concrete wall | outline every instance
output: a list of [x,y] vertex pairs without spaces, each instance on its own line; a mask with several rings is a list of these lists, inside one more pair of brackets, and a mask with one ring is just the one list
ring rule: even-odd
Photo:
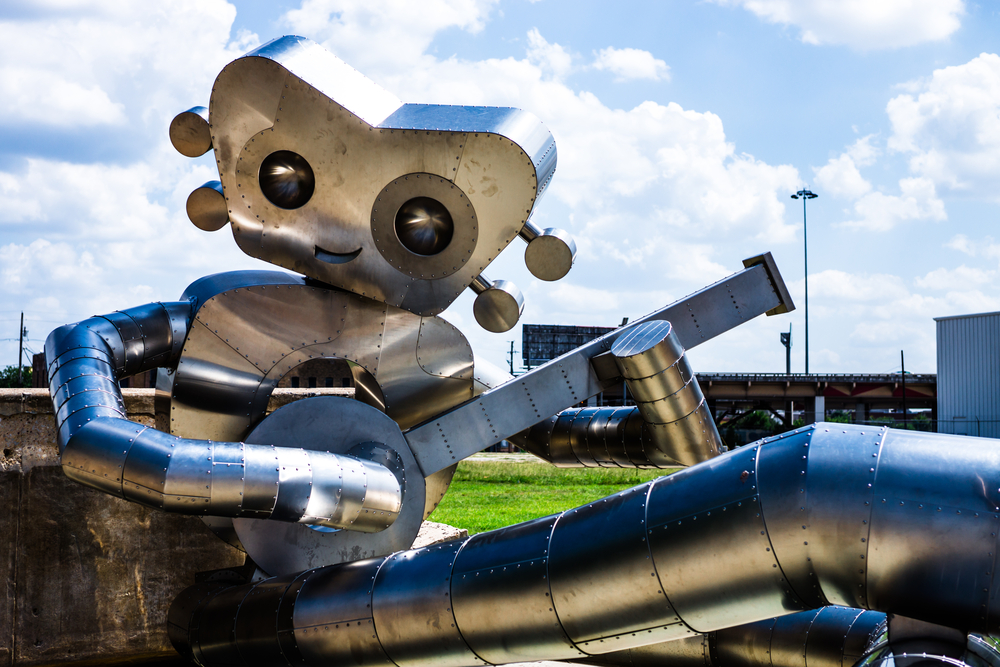
[[[0,390],[0,562],[8,574],[0,599],[0,665],[40,665],[86,661],[104,665],[123,660],[134,663],[178,660],[166,637],[165,612],[177,592],[194,583],[195,572],[243,565],[245,554],[215,538],[199,519],[154,511],[95,491],[67,480],[60,469],[54,435],[54,422],[47,390],[33,389]],[[153,424],[153,390],[124,390],[127,410],[135,421]]]
[[[244,565],[246,555],[215,537],[198,518],[160,512],[121,500],[72,482],[64,476],[59,465],[51,403],[46,389],[0,389],[0,565],[8,574],[0,599],[0,667],[54,665],[188,665],[173,650],[166,636],[166,612],[172,600],[183,589],[195,583],[195,573]],[[154,389],[123,389],[129,418],[146,425],[155,425]],[[269,402],[268,413],[301,398],[320,395],[353,397],[353,389],[276,389]],[[467,531],[425,521],[414,543],[414,548],[467,536]]]

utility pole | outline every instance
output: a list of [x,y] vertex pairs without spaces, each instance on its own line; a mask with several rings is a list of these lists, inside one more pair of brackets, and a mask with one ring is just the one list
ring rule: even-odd
[[23,378],[22,374],[23,364],[23,342],[25,333],[23,319],[24,321],[23,312],[22,310],[20,318],[19,343],[18,375],[18,386],[23,388]]
[[510,349],[508,355],[508,360],[510,372],[511,375],[514,375],[514,356],[515,352],[514,347],[515,341],[510,341]]
[[907,427],[907,414],[908,414],[906,398],[906,376],[904,356],[903,349],[900,353],[901,361],[902,394],[903,421],[904,429]]
[[791,375],[791,357],[792,335],[792,325],[790,322],[788,332],[780,332],[780,338],[781,342],[786,348],[786,375]]

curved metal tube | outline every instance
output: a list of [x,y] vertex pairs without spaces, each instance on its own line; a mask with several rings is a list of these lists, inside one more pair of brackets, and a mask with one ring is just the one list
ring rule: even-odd
[[665,468],[694,465],[717,456],[724,447],[697,381],[671,323],[664,321],[647,321],[639,324],[616,340],[610,352],[637,405],[633,408],[589,408],[565,410],[510,439],[516,444],[559,467],[614,467]]
[[373,533],[391,526],[401,508],[401,484],[392,471],[376,463],[352,457],[294,448],[179,438],[127,420],[118,379],[154,368],[177,365],[192,314],[191,302],[153,303],[61,327],[49,334],[45,347],[63,471],[72,479],[112,495],[166,511],[217,516],[263,518],[328,526]]
[[643,418],[638,407],[607,407],[603,408],[576,408],[565,410],[508,440],[558,467],[673,468],[693,465],[718,455],[717,429],[706,407],[673,424],[649,424]]
[[[1000,525],[1000,450],[993,440],[819,423],[724,454],[705,463],[569,511],[458,541],[231,589],[217,595],[195,588],[182,595],[171,612],[171,637],[177,649],[204,664],[246,664],[241,655],[274,655],[279,664],[416,664],[425,660],[453,667],[545,659],[576,659],[690,636],[832,604],[886,611],[966,631],[995,632],[1000,626],[1000,611],[995,603],[1000,583],[993,573]],[[271,629],[244,640],[250,627]]]
[[884,636],[886,617],[884,613],[836,606],[829,606],[677,640],[618,651],[583,660],[586,664],[628,667],[658,667],[665,664],[674,667],[851,667]]

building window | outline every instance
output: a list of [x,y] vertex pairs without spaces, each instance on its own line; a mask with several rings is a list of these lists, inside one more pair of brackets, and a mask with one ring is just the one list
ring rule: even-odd
[[334,385],[332,377],[326,377],[325,380],[325,387],[331,387],[331,389]]
[[341,383],[342,381],[342,387],[347,388],[351,386],[351,382],[350,378],[342,378]]
[[296,376],[291,378],[291,387],[294,388],[299,388],[300,386],[300,378]]
[[315,377],[309,377],[308,380],[308,387],[311,388],[316,388],[317,386],[317,378]]

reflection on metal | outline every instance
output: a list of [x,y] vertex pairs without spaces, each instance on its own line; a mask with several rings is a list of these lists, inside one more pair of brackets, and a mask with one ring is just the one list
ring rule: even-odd
[[404,247],[416,254],[426,256],[435,255],[443,251],[450,244],[454,231],[454,223],[448,210],[439,201],[426,197],[416,197],[402,204],[396,213],[394,227],[397,237]]
[[693,636],[685,639],[648,645],[604,654],[587,659],[588,664],[627,667],[656,667],[662,665],[684,667],[851,667],[865,655],[884,646],[885,630],[885,613],[834,606],[830,606]]
[[202,106],[196,106],[177,115],[171,122],[169,129],[169,137],[174,148],[184,156],[192,158],[201,156],[212,148],[212,136],[209,121],[209,110]]
[[196,226],[204,231],[216,231],[229,223],[228,206],[224,196],[221,183],[217,181],[209,181],[193,191],[189,196],[186,203],[186,211],[189,218]]
[[260,165],[258,177],[261,192],[270,203],[282,209],[298,209],[305,205],[311,198],[315,189],[315,175],[309,163],[299,154],[286,150],[280,150],[272,153],[263,159]]
[[367,487],[369,506],[343,504],[342,513],[349,513],[356,519],[379,523],[385,530],[367,535],[353,530],[322,532],[310,530],[308,526],[245,518],[234,520],[235,531],[246,551],[263,570],[273,575],[288,574],[323,565],[376,556],[408,548],[412,544],[423,518],[425,488],[424,479],[396,423],[382,412],[358,401],[334,397],[314,397],[286,405],[261,422],[247,438],[247,443],[294,442],[311,453],[318,450],[355,457],[361,465],[343,471],[344,481],[359,480],[367,467],[376,466],[393,472],[393,480],[382,480],[382,489],[377,491],[370,481]]
[[517,287],[512,282],[504,280],[490,281],[480,273],[470,286],[477,294],[474,304],[474,315],[478,323],[485,329],[493,333],[502,333],[514,327],[519,319],[524,307],[523,295]]
[[[540,659],[576,660],[716,632],[715,654],[722,664],[795,664],[846,664],[863,651],[878,619],[857,609],[888,610],[926,622],[980,633],[1000,630],[1000,616],[989,604],[999,584],[991,577],[1000,491],[966,483],[977,478],[1000,479],[1000,458],[987,440],[820,423],[731,452],[691,468],[561,514],[478,535],[467,540],[304,573],[294,580],[271,580],[276,600],[295,599],[295,612],[282,622],[277,603],[245,612],[238,600],[251,599],[262,585],[238,587],[219,594],[195,587],[174,604],[188,613],[188,630],[178,611],[172,635],[180,652],[198,656],[207,645],[189,624],[198,617],[203,628],[211,610],[212,637],[234,637],[224,645],[212,640],[213,664],[226,664],[247,649],[237,629],[250,618],[294,639],[284,657],[292,664],[360,664],[341,652],[348,637],[344,623],[360,621],[367,632],[354,636],[357,655],[385,655],[398,665],[439,655],[443,663],[456,666]],[[855,607],[775,620],[744,628],[735,627],[833,604]],[[319,583],[342,581],[363,570],[367,588]],[[344,615],[360,598],[371,603],[370,611],[350,618]]]
[[[779,273],[768,271],[763,260],[721,281],[640,319],[630,326],[617,329],[570,352],[538,367],[461,405],[407,431],[405,435],[425,474],[429,474],[528,428],[599,393],[607,386],[621,382],[622,378],[610,350],[616,340],[639,324],[649,321],[669,321],[680,345],[689,349],[759,315],[784,305],[777,295],[785,290]],[[693,421],[684,427],[689,430],[697,428]]]
[[[230,227],[245,253],[299,273],[239,272],[211,275],[192,283],[178,302],[152,304],[58,328],[45,344],[63,468],[70,478],[119,497],[161,509],[205,516],[219,536],[241,547],[268,578],[242,586],[200,584],[179,596],[169,614],[171,640],[198,664],[475,665],[546,659],[642,664],[651,660],[749,667],[885,665],[926,661],[1000,667],[991,643],[967,632],[1000,632],[1000,579],[994,576],[1000,522],[1000,455],[991,441],[823,423],[719,455],[719,439],[684,351],[759,315],[784,313],[795,308],[770,254],[750,258],[736,274],[516,377],[476,362],[464,334],[437,315],[470,286],[476,293],[474,316],[488,331],[509,331],[521,314],[524,300],[513,284],[485,279],[484,270],[518,234],[528,242],[524,260],[537,278],[558,280],[572,267],[576,246],[564,231],[537,228],[528,220],[556,167],[555,142],[537,118],[517,109],[405,104],[307,39],[285,36],[226,66],[214,84],[210,112],[194,108],[171,123],[171,141],[186,156],[214,149],[221,180],[193,192],[188,214],[202,230]],[[409,551],[422,519],[441,500],[460,460],[519,432],[529,448],[557,465],[690,468],[572,510],[454,542]],[[271,390],[299,365],[320,359],[341,359],[351,366],[358,400],[317,396],[266,414]],[[118,381],[158,367],[157,410],[169,434],[127,420]],[[635,408],[579,408],[588,398],[624,382],[638,402]],[[861,609],[891,612],[887,644],[869,642],[878,617]]]
[[567,275],[573,264],[577,250],[575,242],[568,232],[555,228],[538,229],[529,219],[519,234],[528,244],[525,250],[525,263],[530,272],[539,279],[549,281],[558,281]]
[[[405,104],[314,43],[301,37],[282,37],[229,64],[217,77],[211,97],[211,127],[220,177],[229,205],[234,237],[243,252],[339,288],[426,316],[442,312],[520,232],[555,170],[556,150],[551,134],[534,116],[518,109]],[[413,209],[397,215],[404,206],[430,211],[425,200],[435,201],[431,227],[422,228]],[[270,167],[276,155],[297,155],[294,165],[282,159],[279,178]],[[315,189],[306,183],[307,170],[315,178]],[[449,217],[454,228],[450,239],[447,230]]]
[[569,408],[508,440],[559,467],[672,468],[693,465],[718,455],[720,448],[718,431],[706,408],[670,424],[660,425],[646,423],[637,407]]
[[192,310],[189,302],[147,305],[62,327],[49,335],[46,345],[50,381],[63,469],[69,478],[113,495],[166,511],[224,517],[258,517],[367,532],[384,531],[395,519],[403,498],[399,481],[385,466],[326,451],[311,452],[275,445],[290,442],[286,439],[255,444],[180,438],[126,420],[118,380],[161,365],[175,365]]

